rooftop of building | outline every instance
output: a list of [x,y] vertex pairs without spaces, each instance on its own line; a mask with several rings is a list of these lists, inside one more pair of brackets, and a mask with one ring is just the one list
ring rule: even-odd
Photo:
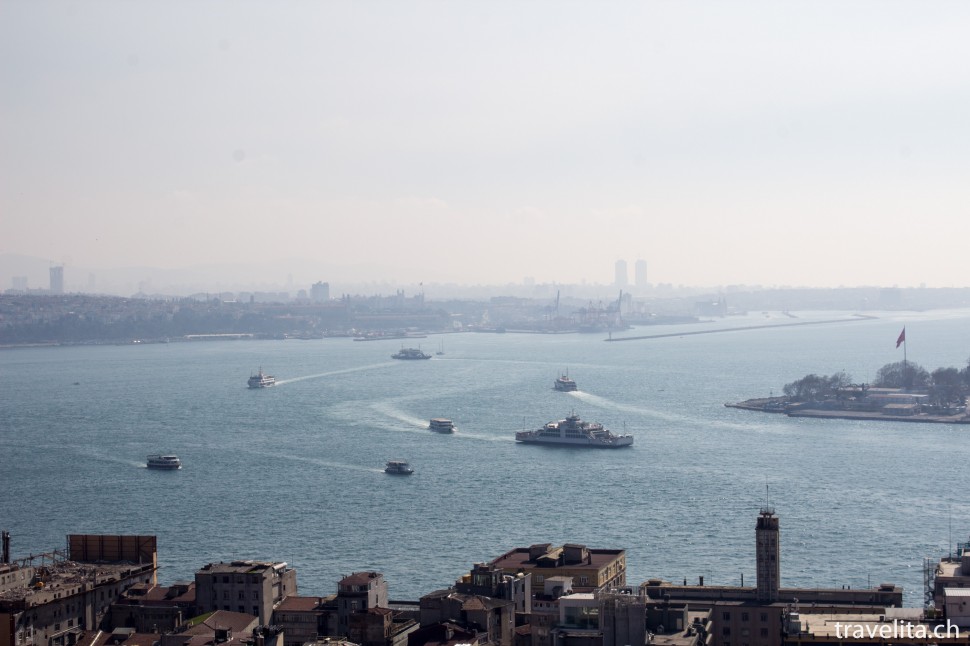
[[612,563],[626,554],[624,549],[600,549],[588,548],[584,545],[566,544],[560,547],[554,547],[550,544],[538,544],[527,547],[515,548],[488,563],[505,571],[513,572],[541,567],[597,570]]
[[62,559],[36,566],[24,567],[14,566],[5,572],[14,575],[21,570],[25,575],[21,586],[4,589],[0,594],[0,609],[24,608],[41,605],[103,585],[111,584],[129,576],[152,573],[155,569],[153,564],[121,563],[84,563]]
[[[800,630],[796,632],[789,628],[789,635],[807,636],[826,639],[852,637],[852,633],[858,628],[861,632],[855,637],[874,638],[873,643],[887,643],[884,636],[903,636],[911,632],[915,633],[920,625],[931,632],[938,623],[925,621],[920,608],[885,608],[878,612],[848,612],[800,613],[798,617]],[[883,640],[879,641],[879,635],[883,635]]]
[[381,573],[370,571],[366,571],[364,572],[356,572],[343,577],[338,584],[341,586],[356,586],[367,585],[372,582],[379,581],[384,577]]
[[334,599],[335,595],[328,597],[289,595],[276,606],[275,610],[281,612],[309,612],[317,609],[322,605]]
[[91,639],[87,642],[78,639],[78,644],[85,644],[89,646],[155,646],[160,641],[160,634],[156,633],[143,633],[135,632],[134,629],[117,629],[110,632],[96,631],[91,633]]
[[197,573],[249,573],[262,572],[268,569],[283,570],[289,569],[287,562],[266,562],[250,560],[236,560],[228,563],[223,562],[215,563],[209,563],[201,568]]
[[890,583],[885,583],[873,588],[780,588],[774,600],[770,602],[759,600],[757,588],[753,587],[710,585],[680,585],[657,579],[650,579],[640,587],[652,599],[668,598],[672,601],[682,600],[715,602],[720,605],[728,604],[766,606],[799,603],[806,605],[814,604],[822,607],[844,605],[871,606],[881,606],[902,605],[903,588]]
[[142,583],[133,585],[126,590],[119,603],[127,605],[170,605],[174,606],[195,603],[195,582],[177,582],[170,586],[161,586],[149,583]]

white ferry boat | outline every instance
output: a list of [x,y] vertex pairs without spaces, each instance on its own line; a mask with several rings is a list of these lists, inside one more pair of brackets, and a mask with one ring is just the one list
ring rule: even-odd
[[569,374],[563,374],[556,379],[554,383],[554,389],[563,392],[570,392],[578,390],[576,382],[567,375]]
[[444,418],[434,418],[430,420],[428,429],[440,433],[454,433],[456,429],[452,420]]
[[177,455],[167,455],[153,454],[147,456],[147,467],[152,469],[173,470],[181,469],[181,462]]
[[386,463],[384,471],[389,474],[398,475],[409,475],[413,474],[413,469],[406,460],[391,460]]
[[632,435],[627,434],[617,435],[604,428],[602,424],[595,422],[583,422],[576,413],[571,413],[566,419],[550,422],[536,430],[516,432],[515,438],[517,442],[526,443],[547,444],[595,448],[619,448],[632,446],[634,439]]
[[276,381],[275,377],[264,373],[260,367],[257,373],[248,379],[248,387],[252,389],[269,387],[275,385]]

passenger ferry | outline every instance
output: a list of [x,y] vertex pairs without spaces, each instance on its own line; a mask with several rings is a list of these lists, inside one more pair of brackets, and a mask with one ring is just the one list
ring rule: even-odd
[[578,415],[571,413],[566,419],[550,422],[536,430],[516,432],[515,441],[523,443],[547,444],[596,448],[618,448],[632,446],[634,439],[630,434],[617,435],[606,429],[600,423],[582,421]]
[[248,387],[252,389],[269,387],[275,385],[276,381],[275,377],[264,373],[261,366],[256,374],[251,376],[248,380]]
[[153,454],[147,456],[147,467],[151,469],[176,470],[181,468],[181,462],[177,455],[167,455]]
[[386,464],[384,471],[389,474],[398,475],[412,475],[414,471],[407,461],[401,460],[389,460]]
[[423,352],[417,348],[402,348],[400,351],[390,356],[395,359],[408,360],[417,360],[430,359],[431,355]]
[[454,433],[456,429],[452,421],[452,420],[444,418],[434,418],[430,420],[428,429],[440,433]]
[[578,390],[576,382],[567,375],[569,374],[563,374],[556,379],[554,383],[554,389],[558,391],[565,392],[577,391]]

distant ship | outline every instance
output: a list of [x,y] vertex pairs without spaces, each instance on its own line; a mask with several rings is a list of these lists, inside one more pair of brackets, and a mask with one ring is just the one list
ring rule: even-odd
[[444,418],[434,418],[430,420],[428,429],[440,433],[454,433],[456,429],[452,420]]
[[401,460],[389,460],[386,464],[384,471],[389,474],[396,475],[412,475],[414,471],[407,461]]
[[151,469],[172,470],[176,470],[181,468],[181,462],[177,455],[164,455],[154,454],[147,457],[147,467]]
[[634,438],[629,434],[617,435],[604,428],[602,424],[595,422],[583,422],[576,413],[571,413],[566,419],[547,423],[537,430],[516,432],[515,441],[524,443],[547,444],[597,448],[618,448],[632,446]]
[[391,356],[391,358],[405,360],[415,360],[430,359],[431,355],[427,354],[416,348],[402,348],[400,351]]
[[263,373],[261,366],[256,374],[251,376],[248,380],[248,387],[252,389],[269,387],[274,385],[276,381],[275,377],[270,375]]
[[555,379],[554,386],[555,390],[565,392],[569,392],[578,390],[577,386],[574,380],[569,377],[568,374],[564,374]]

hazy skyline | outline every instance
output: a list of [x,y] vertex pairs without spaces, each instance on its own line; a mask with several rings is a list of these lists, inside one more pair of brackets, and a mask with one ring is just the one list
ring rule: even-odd
[[970,164],[969,4],[956,2],[617,2],[162,2],[6,1],[0,7],[0,251],[93,269],[129,266],[171,268],[256,261],[278,267],[281,283],[297,260],[319,261],[338,275],[300,276],[300,280],[484,283],[612,283],[616,259],[648,261],[650,282],[712,286],[730,284],[833,286],[882,285],[966,286],[967,174]]

